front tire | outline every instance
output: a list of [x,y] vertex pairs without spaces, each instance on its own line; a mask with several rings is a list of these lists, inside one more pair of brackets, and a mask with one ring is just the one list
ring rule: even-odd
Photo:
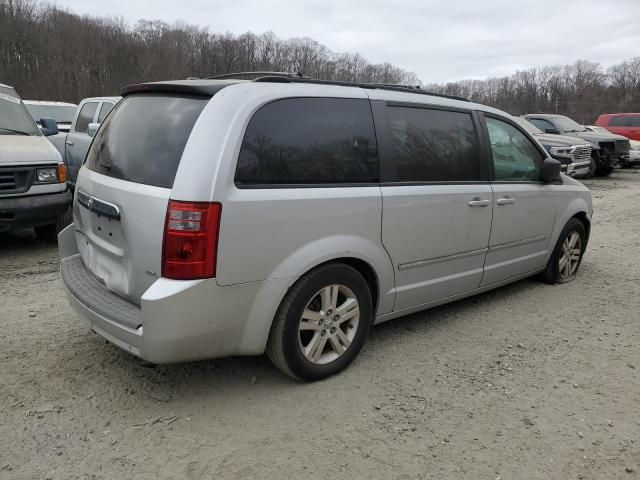
[[335,374],[347,368],[359,353],[367,338],[373,318],[372,296],[367,283],[359,272],[347,265],[336,263],[322,266],[310,272],[303,277],[290,289],[280,306],[269,336],[266,353],[275,366],[288,375],[299,380],[310,381],[318,380]]
[[583,223],[574,217],[567,224],[561,233],[555,248],[543,274],[543,278],[546,282],[551,284],[566,283],[573,281],[576,277],[586,247],[587,237],[585,228]]

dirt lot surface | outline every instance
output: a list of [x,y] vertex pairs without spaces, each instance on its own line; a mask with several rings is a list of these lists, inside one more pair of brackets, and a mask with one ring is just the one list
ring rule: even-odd
[[0,236],[0,479],[171,479],[175,478],[348,479],[370,478],[569,479],[640,478],[640,170],[615,172],[610,178],[586,181],[594,196],[595,216],[591,241],[577,281],[558,287],[527,280],[466,300],[375,327],[360,357],[345,373],[316,384],[297,384],[275,370],[265,358],[238,358],[150,368],[91,333],[75,316],[62,293],[55,248],[40,243],[30,234]]

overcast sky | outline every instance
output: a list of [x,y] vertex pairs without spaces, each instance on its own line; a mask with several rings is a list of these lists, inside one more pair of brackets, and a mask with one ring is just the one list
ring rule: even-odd
[[447,0],[341,0],[252,1],[248,0],[111,0],[106,1],[56,0],[55,5],[82,14],[105,16],[121,16],[132,24],[139,19],[158,19],[171,23],[179,20],[209,28],[209,32],[260,33],[271,30],[282,38],[309,36],[337,52],[358,52],[373,64],[386,61],[406,70],[415,71],[424,83],[506,75],[529,67],[572,63],[579,59],[587,59],[608,66],[640,54],[640,0]]

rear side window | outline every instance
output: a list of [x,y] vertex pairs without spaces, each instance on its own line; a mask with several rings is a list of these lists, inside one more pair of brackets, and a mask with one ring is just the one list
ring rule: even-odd
[[288,185],[301,184],[371,183],[379,180],[378,156],[371,109],[367,99],[317,98],[290,98],[272,102],[264,106],[253,116],[246,130],[238,160],[235,181],[238,186],[274,184]]
[[630,127],[632,124],[631,119],[632,121],[632,118],[627,116],[615,116],[610,118],[609,126],[614,127]]
[[169,94],[149,94],[130,95],[119,103],[105,120],[95,137],[87,156],[86,163],[89,169],[111,177],[139,183],[167,188],[172,187],[182,154],[195,122],[210,98],[206,97]]
[[84,104],[80,111],[76,122],[75,129],[76,132],[85,133],[88,131],[88,125],[93,122],[93,120],[98,104],[97,102],[89,102]]
[[638,115],[630,117],[631,119],[631,126],[634,127],[640,127],[640,115]]
[[97,121],[97,123],[102,123],[104,120],[106,116],[111,110],[113,108],[114,104],[109,102],[103,102],[100,111]]
[[452,182],[477,181],[481,179],[481,161],[479,145],[471,114],[467,113],[432,109],[405,107],[388,107],[393,147],[393,163],[389,171],[390,178],[386,181],[412,182],[432,182],[447,181]]

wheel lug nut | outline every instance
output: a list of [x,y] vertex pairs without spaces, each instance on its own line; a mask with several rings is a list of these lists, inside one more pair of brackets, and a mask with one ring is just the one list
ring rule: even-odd
[[333,320],[336,321],[337,321],[341,318],[340,317],[339,315],[335,315]]
[[336,327],[333,327],[330,329],[330,333],[333,334],[336,332]]
[[329,309],[326,314],[327,316],[331,315],[332,311],[333,310]]
[[326,330],[323,329],[321,332],[321,336],[325,336],[326,334]]

